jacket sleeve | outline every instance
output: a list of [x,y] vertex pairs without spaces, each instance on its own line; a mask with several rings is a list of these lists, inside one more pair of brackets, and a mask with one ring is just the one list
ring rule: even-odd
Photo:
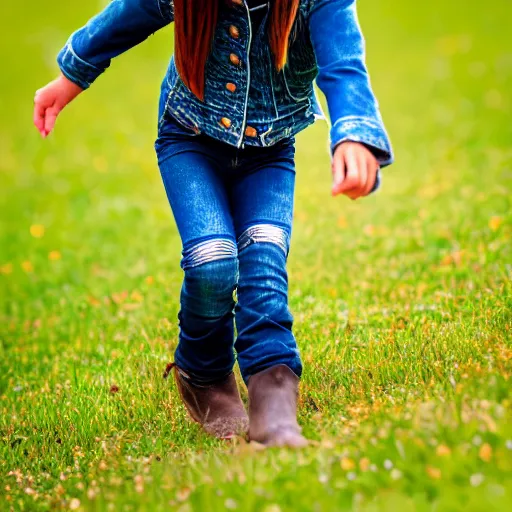
[[382,167],[391,164],[393,160],[392,148],[381,118],[377,101],[372,91],[365,63],[365,44],[358,21],[355,0],[312,0],[309,18],[310,32],[318,67],[317,84],[326,96],[331,120],[331,149],[333,153],[336,146],[345,141],[353,141],[365,144],[377,158]]
[[69,79],[84,89],[88,88],[98,76],[108,68],[112,59],[143,41],[153,33],[172,22],[174,18],[173,5],[173,0],[112,0],[103,11],[88,21],[86,25],[72,34],[65,46],[58,55],[57,62],[63,74]]

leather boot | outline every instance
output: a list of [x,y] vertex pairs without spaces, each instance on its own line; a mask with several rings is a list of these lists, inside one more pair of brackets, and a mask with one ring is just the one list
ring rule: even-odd
[[182,400],[191,418],[202,426],[207,433],[221,439],[230,439],[236,436],[246,436],[248,428],[248,417],[240,396],[233,371],[221,381],[206,385],[194,383],[187,374],[172,362],[166,369],[164,375],[165,379],[173,368],[178,390]]
[[297,403],[299,379],[292,370],[285,365],[277,365],[253,375],[249,379],[248,387],[249,397],[249,439],[267,446],[285,446],[297,448],[306,446],[308,442],[301,434],[301,429],[297,422]]

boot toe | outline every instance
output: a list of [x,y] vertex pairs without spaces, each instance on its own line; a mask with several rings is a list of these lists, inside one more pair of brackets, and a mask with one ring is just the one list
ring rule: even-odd
[[290,433],[280,438],[282,446],[292,448],[298,449],[307,447],[309,443],[305,437],[300,434],[294,433]]
[[276,447],[301,448],[307,447],[309,443],[307,439],[294,429],[284,429],[282,430],[277,430],[266,435],[265,438],[259,441],[256,439],[250,439],[259,442],[267,447]]

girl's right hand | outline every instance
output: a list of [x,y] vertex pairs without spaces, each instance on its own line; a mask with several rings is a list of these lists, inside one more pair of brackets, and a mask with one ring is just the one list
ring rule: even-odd
[[51,132],[55,124],[57,117],[64,107],[69,103],[84,90],[61,74],[59,77],[42,88],[36,91],[34,102],[34,117],[33,115],[34,124],[44,139]]

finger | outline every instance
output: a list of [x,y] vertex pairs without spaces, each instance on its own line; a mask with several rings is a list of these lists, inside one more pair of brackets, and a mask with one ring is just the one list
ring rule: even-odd
[[344,157],[342,152],[336,152],[333,159],[333,177],[332,194],[336,195],[340,193],[339,190],[345,178],[345,162]]
[[60,108],[59,108],[54,105],[46,110],[44,128],[44,130],[47,136],[53,129],[57,118],[57,117],[60,111]]
[[367,170],[368,174],[368,178],[365,189],[364,190],[364,196],[368,195],[372,191],[374,187],[376,182],[377,174],[379,168],[376,164],[374,160],[369,160]]
[[354,190],[358,188],[360,184],[358,164],[354,151],[348,150],[345,156],[345,161],[346,169],[345,178],[338,191],[345,194]]
[[44,120],[46,108],[43,105],[39,103],[35,103],[34,108],[33,116],[33,120],[34,124],[40,133],[44,136],[44,130],[45,120]]
[[354,199],[358,198],[364,195],[364,190],[366,186],[368,179],[367,160],[367,156],[365,151],[358,151],[358,163],[359,175],[360,183],[358,188],[353,191],[356,196]]

